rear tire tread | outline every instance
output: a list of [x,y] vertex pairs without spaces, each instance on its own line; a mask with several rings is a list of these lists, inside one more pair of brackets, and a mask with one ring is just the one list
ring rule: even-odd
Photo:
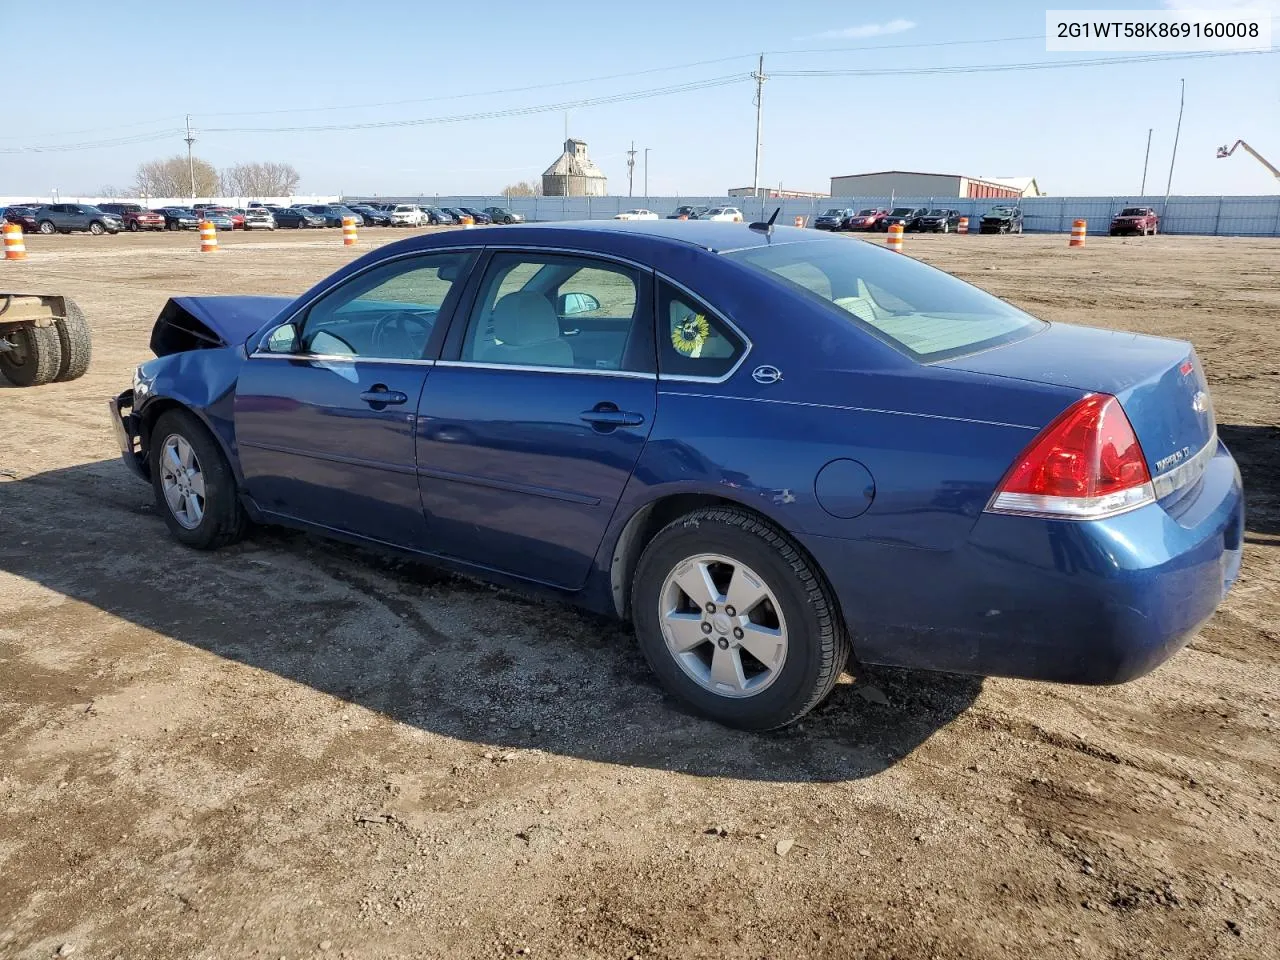
[[84,314],[77,305],[67,300],[67,317],[58,319],[55,323],[60,342],[61,352],[60,364],[55,380],[59,382],[71,381],[80,378],[88,371],[92,354],[92,341],[91,332]]

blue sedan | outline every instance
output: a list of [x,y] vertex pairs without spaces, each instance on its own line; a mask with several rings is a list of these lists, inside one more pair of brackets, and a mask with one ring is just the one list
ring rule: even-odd
[[870,664],[1092,684],[1120,683],[1148,672],[1177,651],[1218,606],[1240,568],[1243,519],[1240,473],[1218,435],[1202,366],[1188,342],[1043,322],[949,275],[873,244],[802,229],[698,221],[610,221],[454,231],[409,238],[360,257],[299,297],[173,297],[153,327],[150,359],[109,407],[127,466],[153,486],[160,513],[178,541],[205,550],[236,542],[252,523],[279,524],[422,558],[499,583],[533,590],[631,621],[645,656],[665,688],[695,709],[731,726],[761,730],[791,723],[823,700],[844,670]]

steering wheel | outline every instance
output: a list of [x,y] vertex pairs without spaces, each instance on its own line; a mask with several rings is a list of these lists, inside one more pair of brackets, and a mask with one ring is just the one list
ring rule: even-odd
[[[419,357],[424,351],[433,327],[432,322],[416,314],[405,311],[389,311],[377,317],[370,335],[372,348],[375,355],[391,357],[402,357],[408,353],[416,352]],[[410,327],[417,327],[417,331],[412,331]]]

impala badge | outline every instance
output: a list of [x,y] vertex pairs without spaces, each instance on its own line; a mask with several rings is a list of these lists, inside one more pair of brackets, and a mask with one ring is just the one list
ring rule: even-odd
[[783,379],[781,371],[777,367],[770,365],[761,365],[752,372],[752,378],[758,383],[766,385],[775,383]]

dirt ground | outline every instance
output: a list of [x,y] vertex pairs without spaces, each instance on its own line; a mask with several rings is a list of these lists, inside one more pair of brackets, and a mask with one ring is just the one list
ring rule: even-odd
[[[796,727],[769,737],[738,734],[687,715],[659,692],[626,628],[560,607],[291,533],[259,532],[239,547],[207,555],[176,546],[153,508],[150,490],[119,466],[105,405],[146,357],[150,325],[170,293],[297,293],[353,257],[335,230],[226,237],[221,255],[199,255],[196,235],[29,237],[26,264],[0,264],[0,290],[37,287],[75,296],[95,326],[95,362],[81,381],[25,390],[0,388],[5,439],[0,447],[0,958],[159,958],[540,958],[1277,958],[1280,941],[1280,240],[1091,237],[1085,250],[1068,250],[1065,237],[907,237],[906,250],[1045,317],[1191,339],[1211,379],[1222,434],[1242,464],[1249,509],[1244,570],[1231,595],[1189,648],[1150,676],[1119,688],[1078,688],[896,671],[869,672]],[[355,253],[403,234],[366,230]]]

